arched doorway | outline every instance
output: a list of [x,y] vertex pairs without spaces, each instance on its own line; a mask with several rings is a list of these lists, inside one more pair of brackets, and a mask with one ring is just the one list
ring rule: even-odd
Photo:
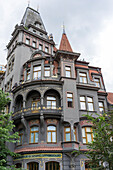
[[39,170],[39,164],[36,162],[31,162],[27,164],[27,169],[30,170]]
[[60,166],[58,162],[47,162],[45,168],[45,170],[60,170]]

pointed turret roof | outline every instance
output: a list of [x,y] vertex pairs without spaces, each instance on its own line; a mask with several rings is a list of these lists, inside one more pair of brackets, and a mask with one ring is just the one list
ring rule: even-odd
[[67,37],[65,31],[64,31],[62,35],[62,36],[60,44],[59,50],[64,51],[73,52],[73,51]]
[[21,24],[22,24],[26,27],[28,27],[30,25],[34,25],[39,24],[40,25],[40,29],[45,32],[46,32],[46,30],[42,20],[39,12],[29,7],[27,7],[24,15],[22,19]]

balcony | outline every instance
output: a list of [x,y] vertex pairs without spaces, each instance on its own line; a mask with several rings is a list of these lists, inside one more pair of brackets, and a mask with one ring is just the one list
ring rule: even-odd
[[40,113],[43,113],[43,115],[48,115],[57,116],[61,116],[62,107],[56,106],[42,105],[40,105],[36,107],[30,106],[32,107],[23,108],[18,110],[13,113],[12,117],[15,121],[15,119],[19,119],[21,116],[23,112],[24,114],[25,118],[27,116],[34,116],[32,115],[36,116],[40,116]]
[[79,148],[79,142],[75,141],[65,141],[61,143],[63,150],[67,150],[65,151],[70,150],[78,150]]

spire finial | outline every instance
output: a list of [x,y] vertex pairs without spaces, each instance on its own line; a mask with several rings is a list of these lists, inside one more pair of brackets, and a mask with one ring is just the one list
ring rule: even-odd
[[65,34],[65,26],[63,21],[63,34]]
[[30,5],[30,0],[28,0],[28,8]]

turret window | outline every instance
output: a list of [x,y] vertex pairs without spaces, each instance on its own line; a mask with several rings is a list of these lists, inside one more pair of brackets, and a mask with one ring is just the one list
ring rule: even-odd
[[70,127],[65,127],[64,130],[64,135],[65,141],[71,141],[71,131]]
[[80,82],[83,83],[87,83],[87,74],[82,72],[79,73]]
[[46,77],[50,77],[50,67],[44,67],[44,76]]
[[68,92],[67,93],[67,106],[69,107],[73,107],[73,94]]
[[56,143],[56,127],[54,126],[48,126],[47,129],[47,142],[50,143]]
[[30,143],[38,143],[39,129],[37,126],[34,126],[30,128]]
[[33,79],[40,79],[41,77],[41,66],[34,66],[33,69]]
[[104,102],[103,101],[99,101],[99,110],[100,112],[104,112],[105,108],[104,110]]
[[65,71],[66,77],[71,77],[71,67],[69,66],[65,66]]

